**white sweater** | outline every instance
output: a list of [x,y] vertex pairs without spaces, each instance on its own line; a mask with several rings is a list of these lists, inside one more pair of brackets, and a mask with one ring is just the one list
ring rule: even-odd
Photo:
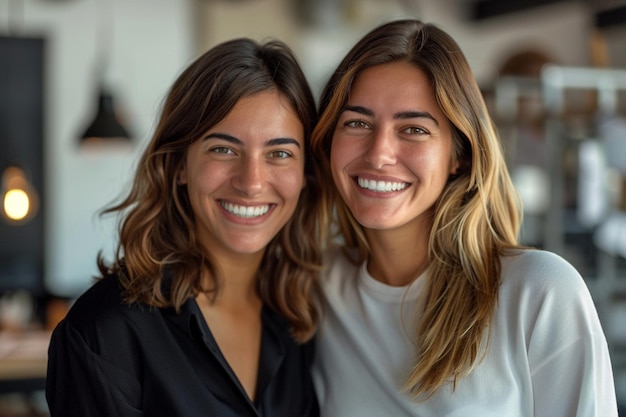
[[528,250],[502,260],[502,283],[492,325],[489,349],[485,357],[470,374],[459,381],[455,390],[450,383],[442,387],[427,401],[415,402],[399,392],[415,361],[415,320],[419,320],[419,295],[427,281],[423,275],[407,287],[391,287],[374,280],[363,265],[355,267],[338,252],[330,254],[323,279],[325,310],[317,341],[317,355],[314,367],[314,378],[323,417],[399,417],[403,416],[470,417],[618,417],[613,375],[606,341],[592,299],[580,274],[562,258],[550,252]]

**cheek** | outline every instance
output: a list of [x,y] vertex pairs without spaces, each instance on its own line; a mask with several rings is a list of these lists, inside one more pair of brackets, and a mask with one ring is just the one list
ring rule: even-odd
[[219,178],[222,176],[220,170],[214,170],[206,169],[203,167],[198,167],[193,173],[189,172],[187,176],[188,186],[197,191],[204,191],[212,188],[214,183],[219,181]]
[[419,149],[408,147],[399,152],[399,156],[398,163],[405,166],[411,170],[415,176],[421,179],[421,181],[427,181],[436,182],[447,181],[451,165],[449,155],[441,149]]
[[341,163],[339,159],[336,155],[339,154],[334,148],[332,151],[331,149],[330,162],[330,166],[331,176],[335,184],[339,181],[338,174],[340,170],[338,167]]
[[306,184],[305,183],[304,173],[303,169],[292,169],[279,172],[277,172],[275,176],[275,182],[283,195],[285,199],[292,199],[297,200]]
[[[339,139],[333,139],[331,146],[330,159],[330,166],[333,177],[347,164],[347,156],[355,154],[354,149],[350,149],[350,146],[348,146],[347,141]],[[336,180],[338,178],[333,178]]]
[[452,149],[442,149],[437,157],[433,159],[432,165],[434,170],[437,167],[440,176],[443,182],[447,182],[450,176],[456,172],[458,167],[458,163],[456,162],[451,150]]
[[229,185],[231,182],[231,176],[228,170],[222,169],[218,166],[207,164],[199,165],[187,170],[187,187],[190,199],[197,209],[207,204],[217,190]]

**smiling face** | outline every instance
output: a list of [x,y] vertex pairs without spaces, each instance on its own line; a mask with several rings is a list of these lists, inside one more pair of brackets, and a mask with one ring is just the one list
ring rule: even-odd
[[304,175],[304,130],[299,118],[286,99],[276,91],[265,91],[239,100],[227,116],[188,147],[185,164],[180,173],[181,183],[186,184],[199,238],[215,259],[234,254],[262,254],[266,246],[287,222],[295,211],[301,191],[305,184]]
[[336,185],[345,203],[359,223],[366,229],[379,230],[411,230],[429,232],[432,222],[432,210],[449,177],[457,168],[458,164],[453,161],[453,145],[452,128],[437,104],[431,84],[426,74],[414,65],[406,62],[394,62],[364,69],[355,80],[345,107],[338,120],[331,147],[331,170]]

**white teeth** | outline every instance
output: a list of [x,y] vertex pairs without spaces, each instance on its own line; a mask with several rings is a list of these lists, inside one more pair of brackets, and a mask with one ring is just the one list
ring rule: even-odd
[[361,188],[364,188],[372,191],[381,192],[389,192],[401,190],[407,187],[409,183],[399,182],[390,182],[370,180],[365,179],[361,178],[357,178],[358,184]]
[[257,206],[246,206],[236,205],[228,202],[220,201],[221,206],[225,209],[230,213],[240,217],[248,218],[257,217],[261,216],[265,214],[269,211],[269,205]]

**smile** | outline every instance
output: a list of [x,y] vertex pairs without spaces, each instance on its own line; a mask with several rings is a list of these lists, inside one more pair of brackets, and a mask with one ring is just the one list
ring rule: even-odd
[[392,182],[369,180],[357,177],[357,183],[361,188],[376,192],[390,192],[402,190],[406,188],[410,184],[403,182]]
[[237,205],[223,201],[219,201],[220,205],[229,213],[239,217],[246,218],[251,218],[258,217],[262,216],[268,212],[270,208],[270,205],[250,206]]

